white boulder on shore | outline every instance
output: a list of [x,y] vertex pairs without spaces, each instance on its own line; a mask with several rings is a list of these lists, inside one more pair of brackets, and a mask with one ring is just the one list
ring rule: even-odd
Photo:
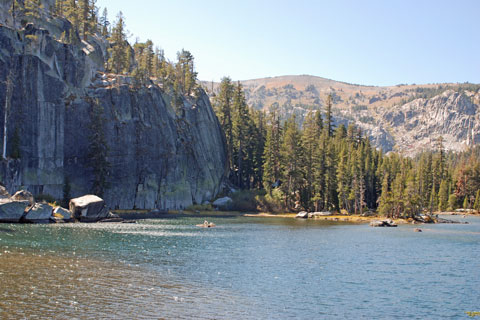
[[87,195],[77,198],[71,199],[69,204],[69,208],[72,213],[74,218],[82,222],[95,222],[107,218],[109,213],[105,204],[104,200],[99,197],[95,195]]

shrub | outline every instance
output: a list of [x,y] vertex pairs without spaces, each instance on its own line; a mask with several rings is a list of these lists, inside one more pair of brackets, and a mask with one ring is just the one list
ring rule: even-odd
[[273,190],[271,194],[258,195],[256,198],[257,206],[258,210],[265,212],[278,213],[285,212],[284,199],[284,193],[278,188]]
[[236,211],[241,211],[254,212],[258,210],[257,197],[265,195],[265,191],[253,190],[241,190],[233,193],[231,196],[233,202],[231,206],[231,210]]
[[194,204],[186,208],[187,211],[212,211],[214,210],[211,204]]

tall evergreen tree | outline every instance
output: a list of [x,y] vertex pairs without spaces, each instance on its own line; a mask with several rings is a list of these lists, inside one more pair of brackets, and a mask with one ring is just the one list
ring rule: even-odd
[[110,57],[108,64],[109,66],[109,70],[115,73],[119,74],[125,71],[129,61],[127,56],[127,52],[131,49],[127,48],[129,46],[126,40],[125,19],[124,21],[123,13],[120,11],[118,15],[114,26],[112,29],[112,34],[110,38],[111,48],[109,49]]
[[332,110],[332,96],[329,94],[327,98],[326,105],[326,125],[327,131],[329,136],[332,136],[334,128],[333,129]]

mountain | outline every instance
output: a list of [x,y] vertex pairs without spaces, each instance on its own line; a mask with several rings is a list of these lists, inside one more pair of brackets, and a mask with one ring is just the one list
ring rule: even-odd
[[[73,197],[92,192],[95,183],[103,183],[104,189],[103,197],[112,209],[181,209],[193,204],[211,200],[216,196],[227,171],[227,158],[223,133],[205,92],[198,89],[194,94],[174,97],[170,91],[151,81],[144,85],[135,85],[132,77],[104,73],[108,42],[98,35],[88,35],[85,40],[75,34],[69,21],[59,16],[53,16],[13,28],[11,18],[7,13],[11,2],[2,0],[0,34],[0,123],[6,131],[6,158],[0,162],[1,181],[11,192],[23,187],[36,195],[47,195],[61,200],[66,193]],[[70,34],[71,42],[61,40],[66,30]]]
[[[244,88],[248,103],[252,107],[267,111],[274,102],[279,104],[281,114],[284,119],[294,113],[301,123],[305,115],[312,110],[325,111],[325,103],[328,95],[332,95],[332,109],[336,125],[354,123],[370,137],[374,145],[386,152],[395,150],[407,155],[414,155],[422,150],[435,147],[437,139],[442,136],[446,149],[459,151],[472,144],[480,142],[480,85],[472,84],[451,84],[401,85],[385,87],[356,85],[307,75],[286,76],[240,81]],[[219,89],[218,83],[203,82],[203,86],[212,97]]]

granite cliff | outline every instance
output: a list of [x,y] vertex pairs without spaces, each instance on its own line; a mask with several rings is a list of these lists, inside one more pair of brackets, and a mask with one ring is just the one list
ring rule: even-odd
[[[3,128],[7,111],[7,158],[1,162],[1,180],[10,192],[24,187],[35,195],[47,194],[61,200],[67,185],[72,197],[88,193],[92,187],[93,176],[92,165],[88,159],[90,140],[97,133],[103,135],[108,154],[106,159],[110,165],[107,186],[103,197],[111,209],[178,209],[213,199],[218,193],[227,169],[227,160],[223,133],[206,94],[201,89],[189,96],[184,96],[180,105],[172,103],[172,97],[168,90],[153,82],[139,86],[132,85],[132,78],[103,73],[107,45],[104,40],[92,36],[75,44],[69,44],[58,40],[62,31],[70,27],[69,22],[60,18],[39,24],[29,24],[22,28],[9,26],[8,15],[3,15],[5,20],[0,26],[0,120]],[[102,126],[92,127],[95,107],[101,110]]]

